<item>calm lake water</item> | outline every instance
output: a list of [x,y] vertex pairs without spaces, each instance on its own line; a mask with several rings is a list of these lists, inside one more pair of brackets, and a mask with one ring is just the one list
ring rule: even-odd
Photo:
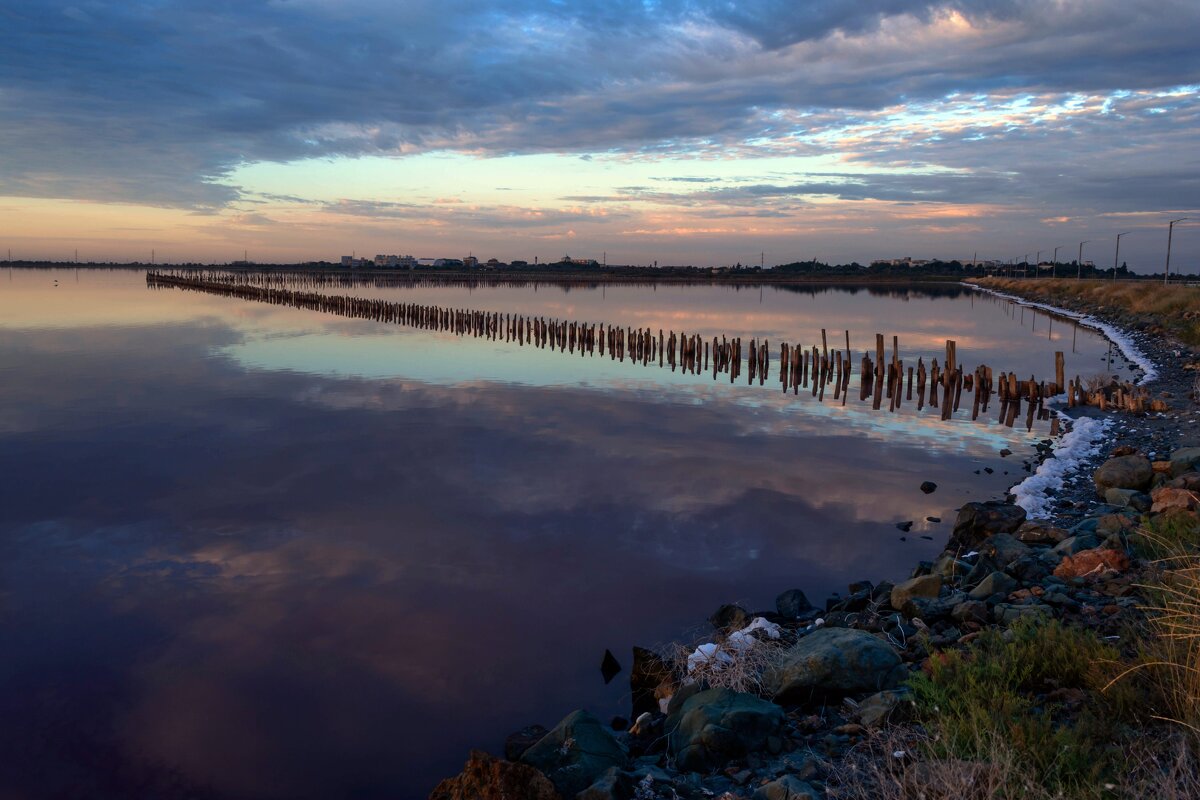
[[[857,361],[878,333],[899,336],[905,364],[942,357],[945,338],[957,339],[959,362],[1053,379],[1053,351],[1065,350],[1069,375],[1103,372],[1109,344],[1092,331],[962,290],[680,287],[441,287],[336,289],[359,296],[771,340],[772,372],[764,387],[694,375],[177,290],[149,290],[139,272],[13,270],[0,279],[0,797],[417,798],[461,767],[471,746],[499,751],[505,734],[532,722],[551,725],[580,705],[603,717],[628,713],[627,671],[605,687],[598,668],[606,647],[628,668],[630,647],[697,635],[705,616],[723,601],[766,609],[785,588],[802,588],[816,602],[856,579],[898,579],[940,550],[961,502],[997,496],[1015,481],[1049,423],[1008,430],[989,417],[971,423],[969,403],[949,422],[909,404],[892,414],[858,402],[856,375],[848,404],[779,392],[777,342],[842,344],[848,328]],[[917,521],[903,542],[895,524]],[[926,479],[940,486],[928,496],[917,488]]]

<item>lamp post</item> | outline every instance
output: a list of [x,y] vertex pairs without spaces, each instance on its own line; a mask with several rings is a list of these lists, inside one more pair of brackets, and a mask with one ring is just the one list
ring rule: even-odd
[[1079,243],[1079,248],[1077,260],[1077,279],[1081,279],[1082,267],[1082,255],[1083,245],[1089,242],[1091,240],[1086,240]]
[[1171,246],[1172,241],[1173,227],[1176,223],[1188,220],[1190,218],[1180,218],[1169,223],[1168,245],[1164,275],[1164,285],[1167,285],[1169,281],[1169,273]]
[[1052,263],[1052,278],[1056,277],[1057,253],[1062,246],[1056,246],[1054,249],[1054,253]]
[[1129,232],[1118,233],[1116,239],[1116,248],[1114,258],[1114,263],[1113,272],[1114,270],[1113,280],[1115,281],[1117,277],[1117,270],[1119,259],[1119,251],[1121,239],[1124,235],[1128,235]]

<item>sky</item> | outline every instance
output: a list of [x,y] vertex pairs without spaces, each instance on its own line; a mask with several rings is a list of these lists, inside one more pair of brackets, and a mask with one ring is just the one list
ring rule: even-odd
[[1121,260],[1140,273],[1163,270],[1169,219],[1193,217],[1175,228],[1171,270],[1200,271],[1200,4],[1192,0],[605,0],[516,0],[0,0],[0,258],[81,260],[254,261],[333,260],[346,253],[555,260],[565,254],[617,263],[707,265],[914,258],[1050,259],[1073,261],[1084,239],[1084,258],[1109,267],[1121,231]]

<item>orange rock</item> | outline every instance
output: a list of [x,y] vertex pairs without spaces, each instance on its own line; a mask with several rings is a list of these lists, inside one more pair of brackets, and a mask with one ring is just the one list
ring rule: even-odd
[[1161,512],[1171,508],[1182,508],[1188,510],[1195,510],[1200,503],[1200,497],[1195,493],[1182,488],[1160,487],[1152,492],[1153,505],[1152,512]]
[[1071,578],[1100,576],[1108,572],[1120,572],[1130,568],[1130,561],[1126,554],[1117,550],[1102,548],[1081,551],[1073,556],[1066,556],[1054,571],[1056,577],[1067,579]]
[[1171,461],[1154,461],[1152,464],[1152,468],[1155,473],[1162,473],[1170,475],[1171,473]]

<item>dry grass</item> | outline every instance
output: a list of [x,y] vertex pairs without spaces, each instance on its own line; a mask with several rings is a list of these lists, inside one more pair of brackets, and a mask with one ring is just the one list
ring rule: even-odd
[[976,748],[987,756],[971,760],[930,756],[932,740],[916,728],[900,728],[877,736],[860,745],[845,759],[833,767],[828,784],[828,796],[836,800],[1048,800],[1057,796],[1035,781],[1015,750],[1001,738],[991,737]]
[[[773,668],[778,665],[788,645],[779,639],[771,639],[763,636],[753,646],[740,648],[729,646],[726,637],[706,638],[692,644],[672,643],[664,648],[664,660],[681,683],[692,681],[711,688],[727,688],[734,691],[766,696],[771,693],[767,685],[767,677]],[[695,665],[689,670],[688,660],[697,647],[710,641],[721,647],[721,657],[707,659]]]
[[1139,281],[1048,279],[1016,280],[999,278],[983,278],[971,282],[999,291],[1016,294],[1029,299],[1063,307],[1097,311],[1103,309],[1119,310],[1133,314],[1149,323],[1160,325],[1172,334],[1188,344],[1200,345],[1200,288],[1175,284],[1168,287]]
[[1120,677],[1143,673],[1150,678],[1160,710],[1154,717],[1180,726],[1188,733],[1194,745],[1200,746],[1200,552],[1198,538],[1200,526],[1194,516],[1187,514],[1164,514],[1137,532],[1140,548],[1156,555],[1161,574],[1155,584],[1141,587],[1148,599],[1147,614],[1151,634],[1146,637],[1143,658]]

